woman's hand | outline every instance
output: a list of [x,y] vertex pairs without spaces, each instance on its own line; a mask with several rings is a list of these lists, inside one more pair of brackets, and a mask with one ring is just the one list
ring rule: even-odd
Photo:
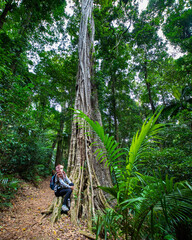
[[60,178],[64,177],[63,176],[62,173],[58,172],[60,173],[57,173],[57,177]]
[[74,190],[74,186],[70,186],[71,189]]

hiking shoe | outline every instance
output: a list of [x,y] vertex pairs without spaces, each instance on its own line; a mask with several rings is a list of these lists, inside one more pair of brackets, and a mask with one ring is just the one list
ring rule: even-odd
[[62,208],[63,211],[69,211],[68,207],[65,205],[63,205]]

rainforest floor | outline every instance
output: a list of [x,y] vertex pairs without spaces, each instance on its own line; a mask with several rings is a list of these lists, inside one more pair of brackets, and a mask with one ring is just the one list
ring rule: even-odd
[[73,225],[70,220],[70,216],[66,214],[62,214],[60,220],[56,223],[52,225],[50,221],[50,216],[43,217],[42,212],[47,209],[52,202],[54,196],[54,192],[50,189],[49,185],[51,176],[41,182],[37,188],[33,184],[22,182],[20,187],[17,193],[12,201],[13,206],[0,212],[0,240],[14,240],[18,239],[25,240],[87,240],[90,239],[80,234],[79,229],[87,231],[83,224],[78,227]]

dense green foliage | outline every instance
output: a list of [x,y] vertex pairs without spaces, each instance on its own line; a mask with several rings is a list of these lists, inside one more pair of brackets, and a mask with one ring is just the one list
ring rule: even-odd
[[[162,177],[161,171],[155,173],[156,166],[153,167],[154,173],[149,171],[143,174],[139,171],[139,167],[145,165],[145,156],[148,156],[151,150],[150,144],[161,141],[159,133],[166,125],[161,123],[155,124],[161,112],[152,116],[150,119],[146,119],[142,126],[141,130],[136,133],[133,139],[128,154],[123,148],[119,148],[119,144],[111,137],[107,134],[104,134],[104,130],[102,126],[88,118],[82,111],[76,111],[77,116],[86,120],[99,137],[106,149],[98,149],[96,152],[98,161],[106,161],[106,164],[110,166],[115,176],[115,183],[113,187],[107,187],[101,186],[99,187],[111,195],[116,201],[115,208],[107,209],[104,215],[97,215],[96,224],[97,236],[102,230],[106,240],[108,235],[111,240],[113,238],[118,239],[119,235],[126,239],[131,239],[135,240],[140,239],[190,239],[191,233],[189,230],[182,234],[179,229],[188,227],[191,220],[190,214],[192,209],[192,186],[186,181],[175,182],[174,177],[169,178],[169,176]],[[151,158],[149,163],[153,162],[153,158]]]
[[[14,182],[13,177],[20,177],[32,181],[36,184],[42,179],[39,178],[50,174],[55,162],[55,146],[61,136],[64,145],[67,149],[70,135],[71,113],[69,109],[73,104],[75,79],[77,68],[77,58],[76,53],[71,51],[70,55],[63,49],[62,55],[52,51],[45,51],[45,45],[50,49],[50,45],[58,43],[60,34],[63,34],[63,23],[66,16],[64,9],[66,4],[64,0],[58,1],[19,1],[9,0],[0,2],[0,111],[0,157],[1,179],[1,189],[2,191],[1,202],[6,202],[6,198],[10,200],[11,190],[15,191],[16,187],[12,187]],[[65,132],[60,134],[60,122],[64,115],[65,122],[63,128]],[[59,106],[65,107],[65,111],[60,112],[55,108]],[[64,157],[66,162],[67,156]]]
[[[111,147],[107,156],[113,162],[108,162],[110,166],[114,183],[113,192],[117,201],[117,207],[113,210],[106,210],[106,217],[98,218],[98,227],[105,223],[103,231],[117,238],[119,234],[128,234],[137,239],[135,229],[146,239],[181,239],[183,232],[190,235],[190,226],[180,222],[173,214],[173,195],[177,197],[179,205],[186,204],[186,209],[190,209],[189,202],[185,202],[185,193],[190,191],[190,185],[192,181],[192,83],[192,34],[191,27],[192,21],[191,0],[150,0],[145,10],[139,9],[139,1],[133,0],[126,1],[95,1],[94,9],[95,31],[94,73],[93,78],[98,90],[99,105],[103,122],[103,137],[105,132],[109,134],[105,141],[110,143],[105,148]],[[2,0],[0,4],[0,170],[1,207],[6,206],[17,189],[19,184],[17,178],[20,177],[38,183],[42,177],[50,174],[55,163],[62,162],[67,166],[68,152],[71,129],[72,110],[75,96],[75,84],[78,65],[78,34],[80,18],[80,6],[78,1],[74,1],[73,13],[68,16],[65,0],[24,0],[20,1],[12,0]],[[131,151],[131,144],[133,137],[147,117],[155,113],[159,106],[164,106],[156,124],[166,124],[159,133],[161,140],[156,142],[149,141],[147,145],[147,153],[137,158],[142,158],[142,164],[134,164],[134,170],[126,167],[130,158],[126,153]],[[145,227],[149,236],[142,235]],[[117,151],[113,154],[117,142],[119,142]],[[183,219],[188,217],[185,213],[181,212]],[[128,185],[130,193],[124,192]],[[182,198],[178,199],[178,188]],[[128,220],[132,224],[127,228]],[[169,204],[169,209],[162,204]],[[170,45],[173,49],[170,55]],[[158,189],[158,195],[153,189]],[[185,240],[190,238],[185,234]],[[136,144],[134,148],[140,147]]]

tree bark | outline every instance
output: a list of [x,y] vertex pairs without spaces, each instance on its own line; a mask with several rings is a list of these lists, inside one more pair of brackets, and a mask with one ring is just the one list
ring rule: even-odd
[[[70,144],[70,148],[68,162],[68,174],[75,185],[75,188],[73,194],[73,200],[71,204],[71,218],[72,222],[77,224],[79,218],[86,219],[88,227],[91,228],[92,224],[92,218],[94,217],[97,210],[101,210],[107,205],[106,197],[102,191],[96,187],[99,185],[110,186],[112,185],[109,169],[104,166],[105,162],[101,163],[97,162],[93,153],[97,149],[90,144],[98,138],[92,133],[91,136],[85,133],[92,130],[89,130],[81,127],[79,121],[78,123],[74,117],[72,125],[72,132]],[[93,80],[93,63],[94,41],[94,32],[95,34],[94,22],[92,14],[93,4],[93,0],[82,0],[81,11],[81,20],[79,34],[79,43],[78,47],[79,51],[79,64],[77,78],[76,90],[75,109],[78,109],[82,111],[92,119],[98,121],[101,125],[101,115],[98,106],[97,90]]]
[[58,135],[57,139],[58,137],[57,146],[57,150],[56,155],[55,166],[58,166],[56,165],[61,164],[63,156],[63,137],[64,121],[64,109],[62,108],[60,120],[60,128],[58,132]]
[[[81,124],[75,117],[73,119],[69,153],[67,174],[75,186],[72,196],[70,215],[71,213],[71,219],[74,224],[78,224],[80,219],[87,221],[87,226],[91,231],[92,225],[92,221],[97,211],[102,211],[105,207],[109,207],[107,200],[107,195],[102,190],[98,188],[99,185],[106,186],[112,186],[111,177],[109,169],[105,166],[105,162],[99,163],[96,159],[94,153],[98,147],[101,148],[101,146],[96,146],[90,144],[96,141],[99,141],[97,137],[88,126],[82,128],[82,121],[84,126],[87,124],[81,120]],[[94,34],[95,33],[94,22],[92,14],[93,6],[93,0],[82,0],[81,4],[81,18],[79,34],[79,43],[78,47],[79,53],[79,63],[77,76],[75,105],[74,108],[82,111],[92,119],[99,122],[101,125],[101,115],[98,106],[98,99],[96,85],[94,84],[93,71]],[[61,209],[62,201],[61,201],[59,206],[53,203],[46,213],[52,213],[52,220],[56,220],[59,214],[58,210]],[[88,136],[87,132],[91,132]]]

